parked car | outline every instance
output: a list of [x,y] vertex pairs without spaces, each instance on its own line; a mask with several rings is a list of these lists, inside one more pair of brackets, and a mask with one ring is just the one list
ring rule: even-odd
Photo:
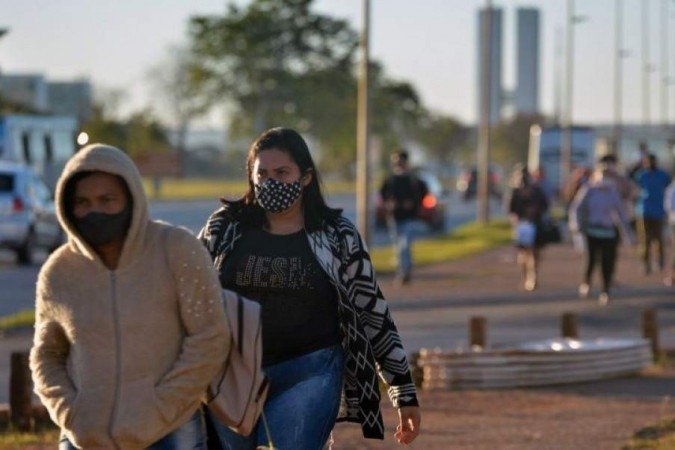
[[[419,219],[425,223],[433,230],[442,230],[445,226],[446,204],[446,194],[440,181],[433,173],[423,170],[415,170],[415,175],[426,184],[428,191],[427,195],[422,199],[418,214]],[[381,229],[386,228],[387,223],[387,215],[382,198],[378,195],[376,202],[375,214],[376,218],[375,224],[377,228]]]
[[22,164],[6,162],[0,162],[0,247],[16,251],[17,261],[21,264],[32,264],[34,252],[39,247],[51,252],[63,242],[63,234],[56,217],[52,193],[31,168]]
[[[457,178],[456,189],[461,193],[464,200],[468,201],[475,197],[477,193],[477,183],[478,175],[476,166],[462,171]],[[493,197],[500,199],[502,195],[501,183],[503,178],[500,170],[495,167],[491,167],[488,172],[489,192]]]

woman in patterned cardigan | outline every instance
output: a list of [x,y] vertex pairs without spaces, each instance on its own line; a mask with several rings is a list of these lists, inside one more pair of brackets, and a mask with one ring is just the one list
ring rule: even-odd
[[[273,128],[260,135],[252,145],[247,156],[248,190],[241,200],[223,201],[224,205],[212,214],[199,236],[213,257],[222,285],[261,303],[263,327],[263,364],[270,381],[270,392],[264,409],[273,442],[279,448],[322,449],[336,421],[359,422],[366,438],[384,438],[377,373],[389,384],[389,397],[399,412],[400,421],[395,436],[400,443],[409,444],[419,433],[420,415],[416,393],[405,352],[398,333],[375,277],[369,254],[354,225],[342,216],[340,211],[328,207],[321,193],[318,173],[306,143],[298,133],[290,129]],[[266,442],[263,426],[249,437],[240,436],[214,422],[221,445],[226,449],[251,449]]]

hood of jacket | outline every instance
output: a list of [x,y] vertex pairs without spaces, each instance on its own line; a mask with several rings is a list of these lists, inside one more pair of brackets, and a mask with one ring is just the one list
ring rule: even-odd
[[68,244],[74,252],[81,254],[90,259],[102,263],[95,251],[78,233],[74,224],[70,221],[66,212],[66,203],[65,192],[68,181],[79,172],[98,171],[120,176],[125,182],[133,200],[132,217],[120,257],[118,267],[122,268],[142,252],[142,246],[149,221],[148,204],[140,174],[132,160],[122,151],[112,146],[101,144],[92,144],[83,148],[68,161],[57,183],[55,193],[57,217],[68,238]]

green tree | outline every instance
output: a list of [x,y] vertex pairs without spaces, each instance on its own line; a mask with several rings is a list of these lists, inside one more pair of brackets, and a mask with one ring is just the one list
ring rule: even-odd
[[516,163],[524,163],[527,161],[529,144],[529,133],[531,125],[545,123],[545,116],[533,114],[535,115],[518,115],[507,121],[500,122],[492,131],[492,139],[491,160],[507,168],[512,166]]
[[[271,126],[278,125],[291,126],[310,136],[318,143],[320,159],[325,166],[337,168],[345,174],[352,172],[355,157],[356,137],[356,89],[355,54],[359,38],[348,22],[312,12],[312,0],[255,0],[245,7],[230,5],[224,16],[192,17],[190,24],[191,47],[194,55],[193,80],[199,91],[213,103],[230,105],[231,115],[230,132],[234,137],[249,137]],[[370,82],[371,104],[371,131],[388,151],[416,139],[420,119],[427,114],[413,84],[387,79],[382,65],[372,61]]]
[[127,140],[126,149],[130,156],[135,157],[144,156],[152,153],[167,152],[172,150],[163,127],[159,121],[155,118],[150,111],[146,110],[134,113],[128,118],[125,124]]
[[89,121],[81,129],[88,134],[91,142],[99,142],[115,146],[125,151],[132,157],[143,156],[155,152],[165,152],[170,150],[170,146],[164,130],[159,122],[155,119],[149,111],[142,111],[131,114],[127,119],[120,120],[109,117],[104,112],[105,108],[99,104],[93,106],[93,114]]
[[[311,0],[256,0],[243,9],[231,3],[225,16],[203,16],[191,18],[190,25],[191,44],[196,61],[193,67],[194,82],[211,101],[232,103],[235,109],[232,132],[246,135],[255,134],[274,124],[314,120],[302,116],[303,108],[297,103],[314,104],[303,98],[309,85],[324,81],[326,73],[351,67],[351,62],[357,43],[357,36],[345,21],[311,12]],[[345,81],[338,77],[332,81]]]
[[446,165],[453,163],[456,159],[462,148],[466,146],[470,133],[469,128],[453,118],[436,114],[432,114],[422,120],[419,132],[419,141],[423,144],[427,151],[428,156],[439,163]]
[[92,114],[89,120],[83,125],[82,130],[88,134],[90,142],[97,142],[109,144],[126,150],[127,138],[127,131],[124,123],[113,119],[104,113],[104,106],[99,103],[92,106]]
[[163,116],[176,127],[177,135],[177,140],[176,144],[180,169],[180,173],[183,174],[184,168],[187,135],[190,125],[194,120],[208,111],[209,107],[209,102],[195,90],[195,85],[192,81],[193,54],[188,49],[181,47],[174,47],[169,50],[165,59],[150,70],[149,75],[150,81],[158,95],[162,108]]

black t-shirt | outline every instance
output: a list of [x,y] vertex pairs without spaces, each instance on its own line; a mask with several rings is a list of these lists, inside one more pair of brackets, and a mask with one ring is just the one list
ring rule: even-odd
[[402,174],[393,174],[386,179],[380,191],[381,196],[384,201],[393,200],[394,203],[393,216],[395,220],[400,221],[416,218],[422,200],[427,193],[428,189],[425,183],[411,173],[404,173]]
[[274,235],[258,228],[245,232],[220,269],[220,279],[222,286],[260,303],[262,308],[263,344],[263,365],[269,365],[340,343],[336,292],[328,276],[319,265],[310,247],[304,231],[286,235]]
[[509,202],[509,212],[516,215],[519,219],[523,219],[537,222],[541,220],[542,216],[548,209],[548,202],[545,195],[539,186],[531,184],[523,187],[516,188],[512,191],[511,198]]

